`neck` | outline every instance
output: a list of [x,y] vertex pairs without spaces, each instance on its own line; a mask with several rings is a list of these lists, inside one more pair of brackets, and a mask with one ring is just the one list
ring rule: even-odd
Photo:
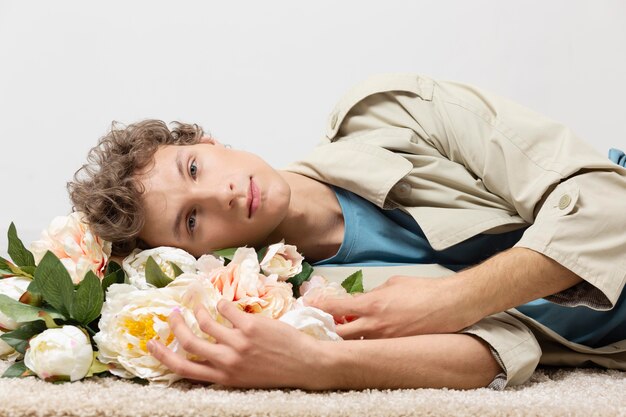
[[266,240],[265,245],[275,243],[284,238],[286,243],[296,245],[299,251],[310,263],[325,258],[328,253],[333,254],[343,238],[343,229],[338,227],[343,225],[343,214],[332,189],[326,184],[304,176],[286,171],[278,171],[288,183],[291,189],[291,195],[287,214],[281,223]]

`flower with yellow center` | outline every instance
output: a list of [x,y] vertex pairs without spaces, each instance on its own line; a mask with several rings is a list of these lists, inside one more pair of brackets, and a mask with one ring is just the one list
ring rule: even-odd
[[[138,377],[152,381],[161,381],[169,384],[180,378],[151,356],[147,348],[147,343],[152,339],[160,341],[176,352],[182,351],[168,325],[167,319],[174,308],[185,308],[180,305],[181,288],[165,288],[141,290],[126,284],[114,284],[109,287],[99,324],[100,331],[94,336],[99,351],[98,358],[101,362],[114,365],[110,372],[118,376],[127,378]],[[194,315],[190,312],[185,312],[186,317]]]
[[193,360],[197,358],[182,349],[169,327],[168,318],[174,309],[179,309],[186,323],[193,333],[211,342],[216,340],[201,331],[193,312],[194,307],[199,304],[204,305],[218,323],[230,326],[228,322],[217,313],[216,306],[221,296],[210,281],[205,276],[188,273],[184,273],[166,287],[140,290],[129,284],[114,284],[109,287],[99,324],[100,331],[93,337],[99,349],[98,359],[102,362],[113,365],[112,373],[118,376],[127,378],[138,377],[154,382],[164,382],[169,384],[181,378],[169,370],[150,354],[146,344],[153,339],[161,342],[177,353]]
[[[159,339],[155,330],[155,318],[160,321],[166,323],[168,318],[161,314],[149,315],[142,316],[136,319],[126,318],[124,321],[123,326],[128,332],[131,335],[138,339],[139,343],[138,347],[145,352],[148,352],[147,343],[154,338]],[[174,335],[170,332],[166,340],[162,342],[168,345],[173,341]],[[127,346],[129,350],[137,347],[129,342]]]

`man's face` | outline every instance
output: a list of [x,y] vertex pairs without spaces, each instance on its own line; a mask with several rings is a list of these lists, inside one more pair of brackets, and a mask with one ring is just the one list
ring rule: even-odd
[[[154,156],[154,166],[136,174],[146,190],[142,197],[147,222],[138,237],[152,247],[161,246],[172,246],[182,248],[197,257],[217,249],[242,246],[260,246],[286,216],[291,194],[290,186],[279,173],[258,156],[247,152],[227,148],[214,139],[204,138],[202,143],[184,146],[170,145],[160,146]],[[260,191],[260,206],[249,218],[248,198],[252,180]]]

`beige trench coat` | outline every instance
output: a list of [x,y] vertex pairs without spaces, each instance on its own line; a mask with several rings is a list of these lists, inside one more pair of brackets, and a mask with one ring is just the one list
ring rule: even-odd
[[[626,280],[626,169],[615,164],[577,137],[567,128],[511,101],[469,85],[435,80],[417,74],[386,74],[372,77],[356,86],[343,97],[330,115],[325,136],[307,156],[282,168],[350,191],[385,209],[401,208],[417,221],[433,248],[441,250],[481,233],[499,233],[530,225],[515,247],[531,248],[555,260],[580,276],[584,282],[545,299],[566,306],[585,305],[597,310],[611,310],[623,290]],[[551,330],[514,309],[487,317],[460,332],[474,334],[489,343],[504,372],[489,386],[497,388],[524,383],[538,364],[577,366],[592,364],[626,370],[626,341],[595,349],[567,341]],[[315,267],[314,272],[339,281],[358,269],[363,269],[366,288],[372,288],[393,275],[444,275],[453,273],[438,265],[408,265],[396,267]]]

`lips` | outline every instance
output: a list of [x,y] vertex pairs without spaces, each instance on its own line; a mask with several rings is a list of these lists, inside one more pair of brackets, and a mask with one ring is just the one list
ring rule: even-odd
[[247,200],[248,212],[248,218],[250,218],[252,213],[253,194],[252,187],[252,180],[250,177],[249,185],[248,196]]
[[251,218],[253,214],[257,211],[261,203],[260,199],[261,197],[261,193],[259,188],[255,182],[250,177],[250,187],[248,199],[249,213],[249,218]]

